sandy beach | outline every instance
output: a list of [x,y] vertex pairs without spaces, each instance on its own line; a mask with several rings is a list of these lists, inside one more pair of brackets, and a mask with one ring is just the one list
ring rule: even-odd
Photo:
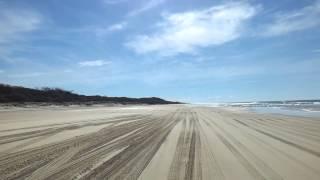
[[36,180],[81,179],[99,179],[182,180],[202,180],[223,179],[236,180],[240,179],[251,180],[276,180],[280,179],[297,180],[305,179],[310,180],[320,180],[320,118],[307,118],[281,115],[259,114],[252,112],[224,108],[177,105],[158,105],[156,106],[88,107],[66,107],[6,109],[0,111],[0,179],[32,179]]

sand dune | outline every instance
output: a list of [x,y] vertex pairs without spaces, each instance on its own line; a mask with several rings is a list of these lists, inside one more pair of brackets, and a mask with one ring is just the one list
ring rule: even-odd
[[165,105],[161,106],[144,106],[124,108],[106,107],[77,109],[73,108],[58,108],[54,109],[5,111],[0,112],[0,179],[67,179],[137,179],[144,180],[157,179],[162,180],[197,179],[247,179],[287,179],[291,180],[312,179],[316,180],[320,179],[320,119],[261,114],[208,107],[189,107],[181,105]]

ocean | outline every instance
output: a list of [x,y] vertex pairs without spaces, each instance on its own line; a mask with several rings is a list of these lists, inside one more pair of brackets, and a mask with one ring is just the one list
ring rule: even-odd
[[320,100],[293,100],[289,101],[268,101],[246,102],[241,102],[219,103],[213,103],[201,104],[205,106],[218,107],[235,107],[244,108],[250,111],[256,112],[259,113],[265,113],[278,114],[295,116],[312,117],[319,117],[320,119]]

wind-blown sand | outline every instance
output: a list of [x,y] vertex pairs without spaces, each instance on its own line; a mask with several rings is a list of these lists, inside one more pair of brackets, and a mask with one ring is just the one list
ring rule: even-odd
[[259,179],[320,180],[320,119],[314,118],[291,117],[280,115],[256,114],[251,112],[239,111],[209,107],[189,107],[181,105],[156,106],[118,107],[59,108],[6,110],[0,112],[0,179],[67,179],[131,179],[150,180],[209,179],[236,179],[255,180]]

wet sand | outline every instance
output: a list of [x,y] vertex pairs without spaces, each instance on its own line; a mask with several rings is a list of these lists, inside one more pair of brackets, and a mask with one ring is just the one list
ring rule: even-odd
[[43,109],[20,109],[0,111],[0,179],[67,179],[134,179],[147,180],[154,179],[159,180],[200,179],[254,179],[281,179],[296,180],[305,179],[316,180],[320,179],[320,119],[266,114],[258,114],[251,112],[210,107],[193,107],[181,105],[163,105],[159,106],[104,107],[60,108],[55,107]]

